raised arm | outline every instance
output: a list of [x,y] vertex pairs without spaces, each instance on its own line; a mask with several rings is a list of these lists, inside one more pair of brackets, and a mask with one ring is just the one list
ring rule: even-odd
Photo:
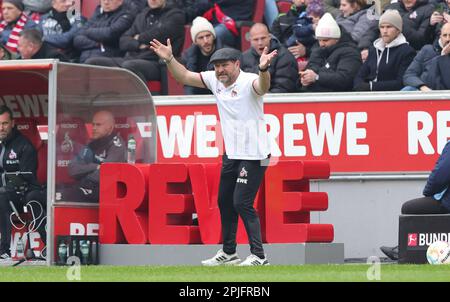
[[260,62],[258,67],[259,69],[259,78],[254,81],[253,84],[255,89],[258,94],[263,95],[269,91],[270,87],[271,78],[270,73],[268,69],[272,60],[277,54],[277,50],[275,50],[270,53],[268,53],[268,49],[269,48],[265,47],[260,57]]
[[169,70],[176,80],[181,83],[185,85],[197,87],[202,88],[206,88],[203,82],[199,73],[189,71],[180,63],[174,58],[172,51],[172,47],[169,39],[167,39],[167,45],[162,44],[159,40],[153,39],[150,43],[150,47],[166,64]]

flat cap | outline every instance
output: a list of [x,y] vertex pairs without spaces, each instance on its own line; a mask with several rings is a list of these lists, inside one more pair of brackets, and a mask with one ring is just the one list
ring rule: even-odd
[[236,60],[240,60],[241,55],[240,51],[233,48],[223,48],[218,50],[212,55],[210,59],[210,63],[214,63],[218,61],[226,61],[231,60],[235,61]]

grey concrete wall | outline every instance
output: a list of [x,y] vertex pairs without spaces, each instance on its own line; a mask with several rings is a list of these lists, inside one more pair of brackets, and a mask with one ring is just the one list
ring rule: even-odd
[[[157,245],[147,244],[143,245],[125,244],[100,244],[100,264],[105,265],[200,265],[202,260],[208,259],[214,256],[218,250],[222,248],[222,245]],[[264,244],[264,248],[270,264],[277,265],[324,264],[340,264],[344,263],[344,248],[343,244],[335,243],[307,243],[305,244]],[[237,245],[237,252],[243,261],[249,254],[248,244]]]
[[398,176],[405,179],[385,179],[332,179],[325,181],[311,181],[311,191],[327,192],[329,197],[329,209],[325,212],[312,212],[311,217],[311,223],[330,223],[334,225],[336,243],[344,243],[345,253],[345,258],[365,258],[371,256],[383,256],[378,247],[384,245],[396,245],[398,240],[398,218],[402,204],[409,199],[421,197],[423,188],[426,182],[426,176],[411,177],[405,176]]

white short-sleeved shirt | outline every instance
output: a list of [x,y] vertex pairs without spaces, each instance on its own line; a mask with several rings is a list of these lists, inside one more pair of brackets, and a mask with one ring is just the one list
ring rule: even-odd
[[253,86],[253,81],[258,78],[258,74],[248,73],[241,71],[235,83],[228,87],[226,87],[216,78],[215,71],[206,71],[200,73],[202,80],[207,88],[210,89],[216,98],[221,125],[227,156],[231,159],[258,160],[265,159],[270,152],[268,136],[264,116],[262,96],[258,95]]

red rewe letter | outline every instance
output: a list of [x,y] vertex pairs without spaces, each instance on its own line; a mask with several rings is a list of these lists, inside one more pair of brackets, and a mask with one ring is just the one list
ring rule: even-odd
[[221,223],[220,212],[218,206],[218,191],[221,167],[219,163],[215,164],[189,164],[189,173],[192,186],[192,190],[194,195],[194,200],[199,222],[201,241],[205,244],[219,244],[221,241]]
[[201,243],[200,238],[199,226],[192,226],[192,215],[195,210],[187,164],[152,164],[149,168],[149,181],[148,185],[149,191],[149,239],[152,244],[182,244]]
[[272,167],[268,168],[265,178],[266,190],[266,196],[265,200],[266,208],[266,239],[267,243],[293,243],[316,242],[332,242],[334,235],[333,225],[329,224],[310,224],[310,211],[325,211],[328,207],[328,197],[327,193],[319,192],[309,192],[309,179],[329,179],[330,171],[329,163],[325,161],[283,161]]
[[104,244],[128,243],[133,244],[143,244],[147,243],[147,226],[148,222],[147,213],[147,203],[145,202],[146,174],[148,174],[148,165],[132,165],[120,163],[106,163],[101,165],[100,174],[100,198],[99,202],[100,242]]

